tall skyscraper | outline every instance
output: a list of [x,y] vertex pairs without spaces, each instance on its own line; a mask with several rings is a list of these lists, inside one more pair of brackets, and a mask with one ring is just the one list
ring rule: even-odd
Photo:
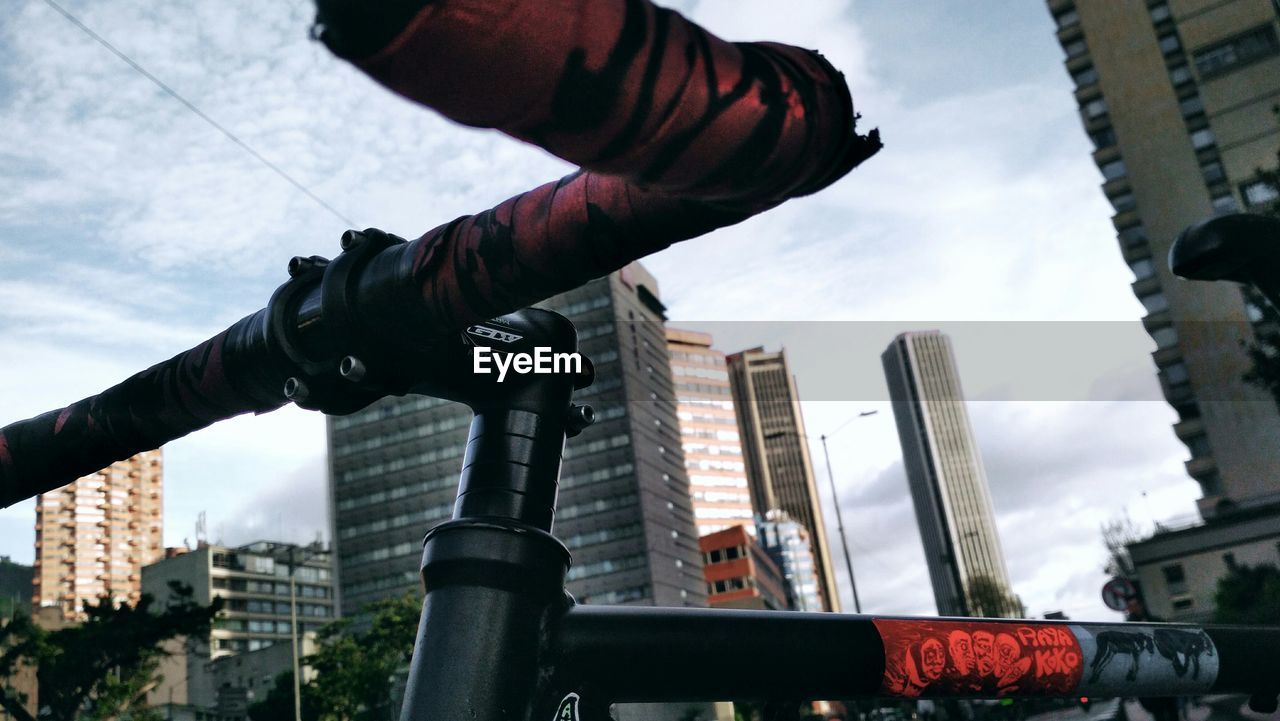
[[939,614],[951,616],[1017,617],[1021,611],[1013,594],[994,519],[986,475],[969,420],[950,339],[938,331],[904,333],[896,337],[882,357],[929,572]]
[[[578,328],[581,351],[595,363],[596,382],[575,397],[595,408],[598,422],[566,444],[554,532],[574,553],[568,588],[580,602],[706,606],[706,588],[683,455],[663,321],[665,317],[655,280],[637,263],[541,304],[568,316]],[[369,601],[417,588],[423,533],[451,516],[470,416],[467,408],[430,398],[386,399],[356,414],[329,419],[330,487],[342,614],[354,614]]]
[[1280,96],[1280,38],[1276,0],[1116,2],[1112,0],[1049,0],[1084,125],[1095,147],[1093,157],[1103,176],[1102,190],[1112,204],[1121,253],[1136,276],[1131,288],[1148,311],[1143,322],[1158,348],[1152,355],[1166,398],[1180,416],[1173,431],[1188,448],[1187,473],[1201,484],[1200,512],[1206,518],[1280,500],[1280,413],[1269,395],[1241,380],[1251,363],[1240,342],[1254,340],[1253,324],[1264,321],[1263,305],[1235,284],[1186,283],[1171,277],[1166,261],[1170,244],[1184,227],[1217,213],[1257,208],[1276,197],[1276,190],[1259,179],[1258,168],[1275,166],[1280,129],[1272,110]]
[[812,546],[825,611],[839,611],[839,596],[830,558],[820,502],[815,482],[797,390],[783,351],[766,352],[760,347],[727,356],[732,391],[737,413],[748,482],[755,511],[762,516],[772,510],[782,510],[806,528]]
[[700,537],[741,525],[750,535],[755,533],[754,518],[742,454],[738,427],[724,354],[711,347],[712,339],[709,334],[667,327],[666,336],[675,386],[678,416],[695,517]]
[[107,597],[117,603],[135,603],[141,596],[141,568],[163,557],[163,482],[162,453],[158,450],[145,452],[77,480],[57,490],[44,493],[37,499],[35,553],[33,580],[33,607],[59,607],[66,619],[81,618],[84,602]]

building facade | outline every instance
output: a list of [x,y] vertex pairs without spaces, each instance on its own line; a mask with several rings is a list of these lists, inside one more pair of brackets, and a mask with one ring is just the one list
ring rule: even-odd
[[1280,127],[1272,110],[1280,96],[1280,7],[1272,0],[1154,0],[1121,4],[1107,0],[1049,0],[1084,126],[1095,147],[1093,157],[1103,177],[1102,190],[1112,203],[1121,253],[1135,275],[1133,291],[1147,310],[1143,323],[1157,345],[1152,357],[1166,398],[1179,416],[1173,432],[1187,447],[1186,471],[1202,488],[1198,507],[1205,525],[1173,532],[1163,530],[1129,548],[1149,611],[1167,619],[1200,620],[1212,616],[1213,588],[1230,567],[1225,561],[1266,556],[1267,540],[1258,536],[1259,525],[1280,528],[1280,411],[1271,395],[1241,379],[1252,364],[1244,348],[1261,328],[1278,320],[1250,290],[1230,283],[1185,283],[1172,277],[1165,262],[1170,245],[1182,228],[1217,213],[1264,210],[1279,194],[1259,176],[1260,169],[1275,169]]
[[700,537],[734,526],[741,526],[750,534],[755,534],[754,517],[742,453],[738,425],[724,354],[712,347],[712,337],[705,333],[667,327],[666,336],[676,394],[677,410],[695,518]]
[[825,610],[817,569],[807,529],[782,511],[775,510],[769,512],[757,522],[757,539],[761,547],[780,570],[783,576],[788,607],[797,611],[816,612]]
[[215,597],[224,599],[224,606],[210,633],[207,656],[214,658],[253,651],[279,644],[290,645],[295,607],[299,635],[316,630],[336,617],[330,551],[320,543],[304,546],[262,541],[239,547],[205,545],[184,553],[176,553],[142,569],[142,590],[163,603],[171,594],[169,583],[175,581],[193,588],[193,602],[209,605]]
[[995,523],[986,475],[968,416],[950,339],[938,331],[899,334],[882,355],[906,470],[939,615],[950,616],[1018,617],[1022,611],[1011,590],[1007,569]]
[[1147,310],[1143,322],[1158,347],[1152,355],[1166,398],[1179,415],[1173,431],[1189,450],[1186,471],[1203,488],[1199,508],[1205,518],[1242,507],[1280,501],[1280,411],[1269,395],[1241,380],[1251,363],[1241,343],[1254,340],[1254,324],[1265,322],[1264,305],[1233,283],[1182,283],[1171,276],[1166,260],[1170,245],[1182,229],[1214,214],[1261,208],[1277,193],[1257,176],[1260,168],[1275,167],[1280,128],[1272,109],[1280,98],[1280,29],[1274,0],[1152,0],[1148,2],[1115,2],[1111,0],[1049,0],[1085,128],[1095,147],[1093,157],[1103,177],[1102,189],[1112,204],[1121,253],[1134,274],[1133,291]]
[[753,505],[756,513],[762,515],[772,510],[782,510],[806,529],[812,546],[824,610],[839,611],[839,595],[830,559],[827,537],[810,457],[798,392],[784,352],[766,352],[760,347],[727,356],[731,386],[738,417],[744,460]]
[[[574,554],[568,576],[569,589],[581,603],[706,606],[706,590],[684,459],[664,325],[665,316],[654,279],[638,264],[634,264],[539,305],[566,315],[578,328],[580,351],[594,362],[594,385],[575,394],[575,400],[594,406],[598,421],[566,444],[554,532]],[[471,413],[465,407],[428,398],[387,399],[353,415],[329,419],[331,505],[343,614],[355,614],[370,601],[421,587],[418,577],[423,533],[451,516]]]
[[713,608],[731,608],[765,610],[790,610],[786,585],[782,571],[744,526],[734,525],[720,531],[699,537],[699,544],[702,551],[709,604]]
[[158,450],[145,452],[77,480],[57,490],[44,493],[37,498],[34,572],[32,578],[32,605],[36,608],[59,607],[67,619],[83,618],[83,603],[108,598],[115,603],[137,603],[141,594],[141,568],[163,557],[163,454]]
[[1235,513],[1212,522],[1176,529],[1160,529],[1150,538],[1127,546],[1147,612],[1156,618],[1168,621],[1196,623],[1212,622],[1215,609],[1214,599],[1219,580],[1239,566],[1280,565],[1280,518],[1272,508]]

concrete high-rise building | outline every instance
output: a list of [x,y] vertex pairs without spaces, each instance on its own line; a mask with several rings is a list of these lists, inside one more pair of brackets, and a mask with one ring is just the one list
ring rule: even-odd
[[784,351],[766,352],[760,347],[727,356],[732,391],[737,412],[744,459],[753,506],[757,514],[763,515],[772,510],[783,510],[807,530],[812,547],[825,611],[839,611],[839,595],[830,557],[819,497],[815,482],[797,390]]
[[83,618],[83,603],[107,597],[116,603],[136,603],[141,595],[141,568],[163,556],[163,480],[162,453],[158,450],[145,452],[39,496],[36,506],[35,562],[32,583],[33,607],[60,607],[65,618]]
[[1103,176],[1102,190],[1112,204],[1121,253],[1136,277],[1132,289],[1147,310],[1143,323],[1157,345],[1153,358],[1166,398],[1180,416],[1173,432],[1188,448],[1187,473],[1201,484],[1200,511],[1203,517],[1280,500],[1280,412],[1271,396],[1241,380],[1251,363],[1241,343],[1254,340],[1253,324],[1265,321],[1261,303],[1233,283],[1185,283],[1171,276],[1166,260],[1170,245],[1183,228],[1217,213],[1258,208],[1276,197],[1276,190],[1259,179],[1258,168],[1275,166],[1280,129],[1272,110],[1280,96],[1280,35],[1275,0],[1152,0],[1144,3],[1107,0],[1049,0],[1085,128],[1095,147],[1093,157]]
[[193,588],[193,602],[207,605],[215,598],[224,598],[224,609],[211,630],[207,653],[212,658],[262,649],[280,643],[290,645],[295,602],[299,635],[316,630],[335,617],[331,551],[319,543],[306,546],[261,541],[240,547],[203,545],[191,551],[176,553],[144,568],[142,572],[142,589],[163,604],[171,593],[169,582],[176,581]]
[[[578,328],[581,351],[595,363],[595,383],[574,397],[595,407],[597,422],[566,444],[554,532],[574,554],[567,585],[576,598],[584,603],[706,606],[706,588],[683,454],[661,304],[655,280],[638,264],[634,264],[539,305],[566,315]],[[451,516],[471,413],[466,407],[429,398],[410,397],[384,400],[354,415],[329,419],[330,490],[341,604],[344,615],[354,614],[372,600],[418,588],[423,533]]]
[[678,416],[698,535],[703,536],[740,525],[750,534],[755,534],[754,517],[742,453],[738,427],[724,354],[711,347],[712,337],[705,333],[667,327],[666,336],[675,386]]
[[1184,227],[1217,213],[1264,210],[1280,193],[1259,175],[1259,169],[1275,169],[1280,129],[1272,110],[1280,96],[1280,7],[1275,0],[1152,0],[1143,3],[1106,0],[1048,0],[1085,128],[1095,147],[1093,157],[1103,176],[1102,190],[1112,204],[1121,253],[1136,277],[1132,289],[1147,310],[1143,323],[1157,345],[1152,357],[1166,398],[1179,416],[1172,430],[1188,449],[1187,472],[1202,488],[1198,507],[1205,524],[1176,530],[1160,526],[1154,536],[1128,547],[1148,610],[1168,620],[1201,621],[1212,618],[1216,582],[1237,563],[1275,561],[1274,530],[1280,526],[1280,412],[1270,394],[1241,380],[1252,364],[1241,343],[1253,342],[1257,330],[1277,321],[1252,291],[1229,283],[1188,283],[1171,277],[1166,260],[1171,242]]
[[900,333],[882,355],[906,470],[939,615],[950,616],[1018,617],[1021,609],[1011,590],[1005,561],[996,528],[986,475],[968,416],[950,339],[939,331]]
[[824,610],[817,568],[807,530],[782,511],[773,510],[757,521],[757,538],[761,547],[779,568],[783,575],[789,607],[793,610],[815,612]]

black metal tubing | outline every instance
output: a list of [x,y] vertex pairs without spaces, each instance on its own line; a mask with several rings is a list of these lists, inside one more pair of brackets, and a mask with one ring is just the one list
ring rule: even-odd
[[[948,698],[1118,696],[1177,696],[1209,693],[1276,694],[1280,689],[1280,628],[991,619],[882,617],[794,612],[575,606],[565,612],[556,625],[550,661],[565,686],[584,689],[617,702],[758,699]],[[1041,651],[1024,646],[1021,682],[1001,689],[994,677],[983,686],[977,667],[969,670],[970,683],[928,682],[924,670],[913,671],[925,685],[889,689],[894,669],[904,668],[903,647],[913,654],[919,644],[905,643],[904,630],[917,639],[957,632],[974,641],[985,630],[993,637],[1049,639]]]
[[885,666],[882,642],[869,617],[826,613],[593,606],[574,606],[563,615],[557,628],[552,658],[567,685],[588,688],[616,702],[818,698],[837,699],[876,695]]

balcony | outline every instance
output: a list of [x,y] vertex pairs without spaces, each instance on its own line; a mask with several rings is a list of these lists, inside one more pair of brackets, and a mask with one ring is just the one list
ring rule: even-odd
[[1189,476],[1198,480],[1211,474],[1217,471],[1216,462],[1212,456],[1202,456],[1185,462],[1185,468]]
[[1181,440],[1186,441],[1188,438],[1205,433],[1202,419],[1198,418],[1194,418],[1177,423],[1173,427],[1176,436]]
[[1118,230],[1135,225],[1140,223],[1141,219],[1136,208],[1117,213],[1112,218],[1113,226]]

